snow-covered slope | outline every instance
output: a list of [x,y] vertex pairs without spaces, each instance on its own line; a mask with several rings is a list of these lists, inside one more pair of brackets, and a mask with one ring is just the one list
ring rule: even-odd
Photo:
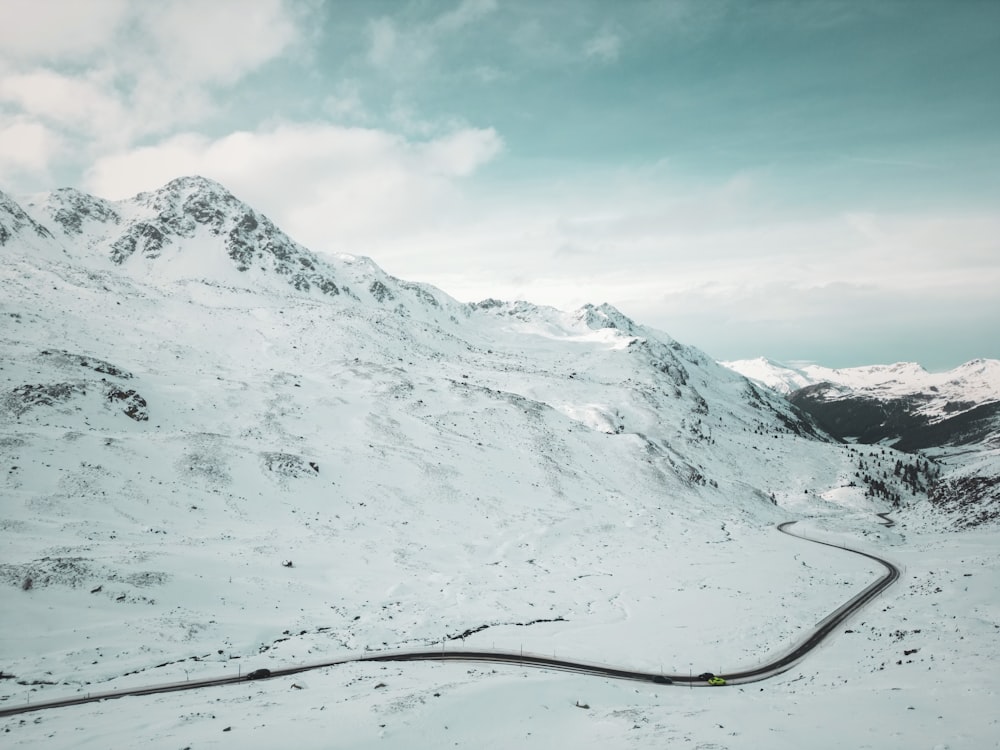
[[[728,539],[738,525],[759,529],[785,517],[775,501],[834,483],[849,465],[791,406],[686,346],[637,324],[609,306],[587,306],[574,312],[492,300],[465,306],[430,287],[392,279],[366,258],[317,258],[213,182],[188,177],[128,201],[108,203],[63,190],[28,203],[37,223],[52,222],[49,253],[8,242],[2,267],[4,456],[11,466],[4,479],[17,521],[4,571],[10,586],[32,578],[40,607],[51,585],[82,592],[104,586],[78,603],[122,599],[136,608],[134,628],[166,630],[155,657],[131,648],[114,667],[141,668],[175,655],[196,621],[213,645],[227,639],[244,655],[270,644],[288,628],[323,622],[342,648],[427,642],[456,631],[604,611],[586,629],[617,619],[621,549],[655,569],[670,565],[670,549],[684,537]],[[259,596],[283,612],[277,621],[240,624]],[[241,252],[233,252],[238,227],[257,222]],[[236,604],[191,603],[188,589]],[[651,606],[653,593],[638,593],[629,610]],[[580,590],[552,600],[539,587]],[[33,657],[15,665],[19,673],[41,667]],[[599,572],[598,580],[584,589],[573,581]],[[10,234],[38,231],[22,221]],[[295,558],[292,574],[279,564]]]
[[[4,505],[0,580],[12,605],[3,607],[0,702],[172,680],[374,649],[458,640],[472,647],[516,648],[640,666],[709,669],[755,662],[786,644],[872,577],[872,567],[833,548],[791,546],[771,525],[804,512],[827,519],[854,513],[856,529],[870,529],[873,513],[890,506],[854,481],[857,471],[906,457],[884,448],[836,444],[784,399],[605,304],[567,312],[520,302],[460,303],[433,287],[394,279],[366,258],[315,256],[214,182],[185,177],[128,201],[108,202],[65,189],[19,203],[0,195],[0,483]],[[38,731],[11,721],[19,744],[38,744]],[[398,695],[397,716],[416,717],[420,703]],[[491,683],[501,695],[524,680],[508,673]],[[466,694],[491,688],[448,673]],[[428,746],[442,746],[448,736],[438,727],[426,735]],[[60,742],[82,744],[71,729]]]

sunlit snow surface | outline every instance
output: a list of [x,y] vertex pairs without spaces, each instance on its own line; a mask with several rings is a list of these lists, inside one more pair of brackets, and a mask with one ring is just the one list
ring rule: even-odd
[[[1000,642],[1000,606],[995,531],[943,534],[918,502],[887,529],[874,514],[884,509],[850,485],[856,459],[849,448],[789,433],[778,397],[749,395],[746,382],[697,353],[596,307],[568,314],[516,302],[469,308],[427,288],[395,281],[361,258],[331,264],[348,290],[334,298],[292,291],[283,280],[232,274],[200,234],[170,266],[115,267],[61,257],[51,246],[0,247],[0,389],[4,409],[0,426],[1,707],[89,692],[237,673],[400,647],[503,648],[672,672],[720,672],[753,665],[778,652],[880,573],[860,556],[780,535],[773,524],[805,516],[805,532],[877,552],[907,567],[902,580],[794,670],[763,683],[720,689],[682,689],[477,664],[351,664],[290,677],[156,697],[130,698],[0,719],[4,747],[596,747],[991,747],[997,743],[997,679],[987,665]],[[125,415],[129,390],[143,397],[148,421]],[[208,254],[209,281],[199,280],[196,254]],[[372,302],[375,279],[393,296]]]

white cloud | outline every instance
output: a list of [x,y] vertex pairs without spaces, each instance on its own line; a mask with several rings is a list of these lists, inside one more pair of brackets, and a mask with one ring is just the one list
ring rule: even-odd
[[509,38],[520,64],[542,69],[554,67],[562,68],[583,63],[610,64],[618,60],[623,50],[625,39],[617,23],[606,23],[596,28],[591,17],[584,13],[577,16],[564,14],[547,16],[541,14],[536,17],[527,17],[514,26]]
[[[608,178],[600,189],[567,183],[519,184],[517,194],[473,194],[447,225],[415,234],[369,238],[365,252],[396,275],[432,282],[460,300],[524,299],[570,310],[586,302],[611,302],[639,320],[721,356],[769,354],[785,358],[796,348],[820,357],[834,330],[844,330],[844,337],[914,335],[914,330],[940,331],[942,320],[997,319],[996,288],[1000,287],[1000,219],[986,215],[866,215],[859,230],[858,216],[834,214],[792,219],[760,197],[750,181],[740,179],[709,188],[646,182],[633,176],[620,178],[629,190]],[[881,361],[872,343],[872,361]]]
[[314,249],[365,252],[363,245],[423,230],[459,210],[462,201],[454,183],[496,157],[503,145],[494,130],[467,129],[426,141],[410,141],[384,131],[323,124],[283,124],[266,130],[234,133],[215,140],[192,134],[176,136],[152,146],[141,147],[99,159],[86,176],[86,188],[109,199],[127,197],[143,190],[153,189],[182,174],[200,174],[218,180],[252,205],[265,211],[293,236]]
[[115,76],[133,114],[131,128],[138,133],[166,133],[176,125],[194,122],[216,109],[213,93],[216,87],[230,85],[269,61],[291,51],[308,33],[309,5],[278,0],[255,0],[252,4],[234,0],[214,0],[210,3],[193,0],[174,0],[168,3],[150,3],[137,6],[134,35],[120,39],[121,51],[112,58]]
[[390,65],[393,59],[396,48],[397,33],[394,24],[390,18],[383,17],[373,20],[370,25],[371,42],[368,57],[369,61],[377,67],[386,67]]
[[335,92],[324,99],[323,104],[323,111],[331,118],[336,121],[365,122],[370,116],[361,95],[361,85],[355,80],[341,80],[335,86]]
[[0,4],[0,102],[21,123],[17,131],[37,145],[21,162],[37,174],[49,166],[38,159],[55,154],[55,148],[38,145],[54,139],[39,134],[54,130],[77,145],[69,157],[83,163],[108,150],[122,148],[144,136],[168,132],[179,126],[196,122],[217,109],[217,87],[231,85],[277,56],[290,53],[309,35],[309,13],[317,8],[314,0],[214,0],[210,3],[188,0],[151,3],[65,0],[6,1]]
[[122,25],[128,13],[128,0],[10,0],[5,0],[0,5],[0,56],[26,63],[69,62],[85,60],[106,47]]
[[432,27],[438,31],[452,32],[460,30],[466,26],[479,20],[495,11],[497,7],[497,0],[463,0],[456,8],[441,15],[432,22]]
[[429,20],[402,28],[390,17],[382,17],[372,20],[369,25],[370,41],[367,60],[375,67],[400,76],[413,75],[430,62],[437,53],[438,48],[449,36],[459,33],[464,28],[483,19],[497,8],[496,0],[463,0],[456,7]]
[[293,5],[282,0],[253,0],[252,4],[241,0],[173,0],[173,2],[144,4],[138,21],[144,34],[141,46],[150,49],[143,62],[149,68],[143,77],[180,79],[190,84],[207,83],[232,83],[248,72],[288,50],[300,37],[302,29]]
[[34,174],[43,173],[56,155],[60,153],[64,145],[60,137],[42,124],[22,118],[0,119],[0,190],[8,187],[5,183],[12,173],[25,173]]
[[111,67],[119,77],[135,76],[147,80],[155,70],[162,79],[179,79],[187,83],[231,83],[259,65],[288,50],[303,35],[309,3],[280,0],[256,0],[249,4],[240,0],[172,0],[154,3],[130,3],[124,0],[7,0],[0,7],[0,55],[13,67],[72,64],[89,71]]
[[496,67],[488,65],[480,65],[473,67],[471,72],[477,81],[484,84],[489,84],[506,79],[510,79],[510,74]]
[[97,77],[77,76],[67,76],[48,69],[39,69],[26,73],[9,75],[0,78],[0,100],[17,105],[25,115],[102,138],[115,134],[127,117],[121,102],[109,89],[108,82]]
[[452,177],[461,177],[468,176],[482,165],[492,160],[501,151],[502,143],[496,132],[491,129],[465,129],[445,136],[430,142],[420,149],[420,157],[429,173]]
[[589,40],[586,44],[584,49],[585,55],[589,58],[595,58],[602,62],[609,63],[617,60],[620,53],[622,42],[621,37],[617,34],[605,29]]

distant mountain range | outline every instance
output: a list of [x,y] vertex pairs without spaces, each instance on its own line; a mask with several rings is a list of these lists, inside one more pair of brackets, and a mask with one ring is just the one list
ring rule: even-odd
[[723,363],[728,367],[775,390],[812,417],[821,428],[837,438],[867,444],[884,444],[909,453],[917,452],[956,467],[949,481],[940,482],[931,492],[931,500],[945,507],[963,506],[973,509],[970,521],[995,519],[1000,508],[1000,360],[976,359],[947,372],[930,373],[913,363],[834,369],[811,365],[793,367],[760,358]]

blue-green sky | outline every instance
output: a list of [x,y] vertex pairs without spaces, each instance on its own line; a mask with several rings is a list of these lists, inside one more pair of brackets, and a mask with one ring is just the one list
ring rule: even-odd
[[914,359],[936,370],[976,357],[1000,357],[1000,3],[995,0],[613,0],[227,1],[5,0],[0,5],[0,188],[15,195],[69,184],[114,199],[157,187],[178,174],[200,173],[217,179],[316,251],[368,255],[394,275],[435,284],[461,300],[521,298],[569,309],[586,302],[611,302],[633,317],[723,360],[761,355],[840,366]]

